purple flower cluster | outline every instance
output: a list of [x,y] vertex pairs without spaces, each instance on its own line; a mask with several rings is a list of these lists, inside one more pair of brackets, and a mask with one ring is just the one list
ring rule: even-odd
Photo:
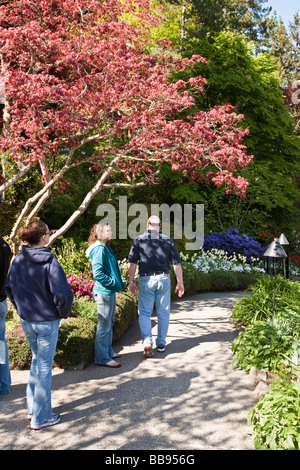
[[253,263],[253,259],[261,258],[265,250],[259,242],[254,240],[251,236],[248,236],[244,234],[240,235],[238,229],[230,229],[225,232],[217,233],[205,236],[203,248],[204,251],[209,251],[213,248],[227,252],[228,256],[232,256],[234,253],[242,255],[246,257],[248,263]]

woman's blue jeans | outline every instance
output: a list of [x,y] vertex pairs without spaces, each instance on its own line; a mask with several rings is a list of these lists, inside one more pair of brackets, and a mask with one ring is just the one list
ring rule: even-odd
[[94,360],[96,364],[100,364],[104,365],[111,361],[115,353],[112,348],[113,328],[115,315],[116,297],[115,292],[111,295],[100,294],[95,293],[93,296],[97,304],[98,322],[95,341],[95,345]]
[[57,343],[60,320],[56,320],[47,322],[29,322],[21,319],[22,327],[27,338],[32,351],[32,359],[30,373],[26,391],[27,401],[27,406],[28,414],[31,415],[31,422],[33,426],[39,426],[52,417],[51,396],[52,366]]
[[171,283],[169,274],[158,275],[139,277],[139,298],[138,302],[139,324],[141,332],[143,346],[152,345],[151,316],[153,312],[154,303],[155,302],[158,322],[158,332],[155,344],[166,345],[166,338],[169,326],[170,308],[170,301]]
[[0,364],[0,396],[8,393],[10,388],[11,382],[11,377],[9,365],[8,349],[5,337],[5,323],[7,312],[7,303],[5,299],[4,301],[0,302],[0,340],[4,342],[5,352],[5,364]]

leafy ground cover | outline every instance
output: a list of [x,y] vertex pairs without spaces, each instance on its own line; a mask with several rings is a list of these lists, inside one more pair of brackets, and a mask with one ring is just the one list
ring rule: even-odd
[[249,424],[253,424],[253,438],[257,449],[276,450],[300,450],[300,403],[299,399],[300,381],[300,285],[299,281],[291,281],[277,276],[275,303],[275,309],[273,309],[274,279],[264,276],[258,280],[251,288],[252,293],[240,299],[234,307],[231,313],[231,320],[238,326],[245,328],[235,340],[232,347],[233,353],[233,367],[238,367],[248,372],[253,366],[276,374],[278,378],[272,381],[271,385],[266,394],[249,413]]

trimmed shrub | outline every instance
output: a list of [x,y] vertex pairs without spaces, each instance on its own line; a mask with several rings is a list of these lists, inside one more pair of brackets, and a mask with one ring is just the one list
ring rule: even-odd
[[[133,322],[137,317],[137,300],[132,296],[130,292],[118,292],[116,295],[116,306],[113,339],[114,341],[120,337]],[[97,307],[96,303],[93,299],[89,300],[84,298],[74,298],[71,314],[76,317],[80,317],[91,320],[97,324],[98,320]]]
[[[81,363],[86,363],[93,359],[95,331],[96,333],[96,323],[89,319],[71,317],[62,323],[59,330],[57,346],[54,361],[54,366],[64,368],[73,367]],[[9,352],[9,361],[11,369],[17,369],[22,370],[30,368],[32,357],[31,349],[27,340],[26,336],[14,337],[6,335]]]
[[56,351],[54,359],[54,365],[61,368],[74,367],[81,363],[85,364],[89,362],[93,359],[94,347],[94,340],[97,326],[93,320],[78,317],[78,318],[71,317],[64,321],[60,327]]
[[198,292],[206,292],[211,290],[212,288],[212,278],[210,274],[208,273],[198,272],[199,280],[198,288]]
[[229,256],[232,256],[235,252],[247,257],[247,262],[252,262],[254,258],[259,258],[264,254],[265,248],[261,246],[262,245],[251,237],[244,234],[240,235],[237,229],[230,229],[225,232],[217,233],[205,236],[205,239],[203,247],[204,251],[209,251],[213,248],[223,250],[228,253]]
[[237,279],[237,289],[243,291],[249,288],[249,286],[253,284],[261,275],[257,273],[248,273],[236,272],[234,273]]
[[238,287],[238,282],[237,277],[234,272],[227,271],[229,272],[223,271],[215,271],[210,273],[212,282],[212,289],[215,291],[227,291],[236,290]]
[[91,320],[97,323],[98,319],[97,308],[96,302],[92,299],[88,299],[83,297],[74,297],[73,302],[73,304],[71,312],[71,316],[78,317],[86,318]]
[[9,352],[9,362],[11,369],[15,369],[20,370],[29,369],[31,364],[32,356],[31,350],[29,344],[25,335],[17,338],[16,337],[6,336],[7,343]]
[[133,295],[129,292],[119,292],[116,296],[116,304],[115,319],[113,333],[113,341],[121,337],[132,323],[136,320],[137,316],[137,301]]

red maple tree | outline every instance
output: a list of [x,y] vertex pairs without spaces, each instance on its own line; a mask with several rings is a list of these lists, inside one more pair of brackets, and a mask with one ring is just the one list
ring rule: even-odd
[[[238,124],[242,118],[230,105],[212,108],[209,112],[184,113],[185,117],[179,117],[183,111],[191,109],[194,104],[193,93],[202,93],[206,81],[200,77],[174,83],[170,82],[171,73],[193,66],[196,61],[206,60],[198,56],[180,60],[161,53],[152,56],[144,51],[150,36],[148,26],[159,20],[150,11],[148,1],[96,0],[10,0],[0,6],[0,30],[1,84],[5,91],[1,106],[2,115],[0,146],[2,153],[15,162],[17,171],[0,182],[0,193],[23,178],[26,173],[38,165],[41,169],[41,188],[36,194],[30,194],[11,235],[13,242],[21,223],[35,217],[51,193],[55,184],[62,180],[70,169],[88,162],[99,175],[96,185],[87,193],[81,205],[51,237],[50,243],[67,230],[84,211],[94,196],[105,187],[143,185],[154,179],[165,161],[190,177],[191,181],[209,181],[218,186],[225,185],[226,191],[234,190],[241,195],[245,194],[247,181],[235,173],[252,160],[242,142],[246,132]],[[86,144],[93,145],[93,151],[86,154]],[[49,171],[55,158],[56,172]],[[107,183],[108,176],[119,175]]]

